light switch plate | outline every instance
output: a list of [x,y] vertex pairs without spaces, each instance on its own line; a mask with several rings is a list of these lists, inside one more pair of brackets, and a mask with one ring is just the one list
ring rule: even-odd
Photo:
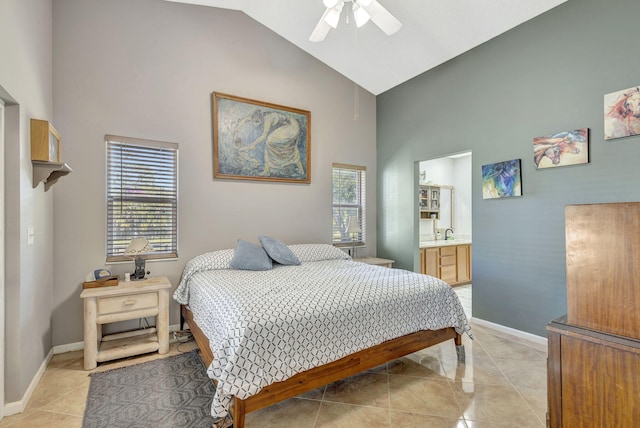
[[27,230],[27,245],[30,246],[34,244],[34,227],[28,227]]

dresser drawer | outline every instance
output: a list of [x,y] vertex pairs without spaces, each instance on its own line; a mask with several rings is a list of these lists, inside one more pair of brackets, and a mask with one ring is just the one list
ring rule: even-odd
[[446,266],[442,266],[441,269],[440,274],[440,278],[444,281],[448,283],[451,283],[456,282],[457,278],[456,273],[456,268],[455,263],[454,265]]
[[97,310],[99,315],[122,312],[126,312],[134,310],[149,308],[153,308],[158,306],[158,292],[152,292],[150,293],[144,293],[120,296],[106,297],[98,298],[97,303]]
[[455,253],[454,255],[448,256],[443,256],[440,258],[440,262],[441,266],[455,266],[456,264],[456,258]]
[[443,256],[455,256],[456,254],[456,247],[454,246],[444,246],[440,248],[440,255]]

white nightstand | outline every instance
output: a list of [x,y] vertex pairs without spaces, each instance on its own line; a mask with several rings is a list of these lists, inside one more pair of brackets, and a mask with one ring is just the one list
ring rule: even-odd
[[390,268],[393,267],[394,260],[380,258],[374,257],[367,257],[363,258],[355,258],[352,260],[359,262],[367,263],[368,264],[381,266]]
[[[166,277],[152,277],[136,281],[119,281],[117,286],[84,289],[80,296],[84,301],[84,370],[90,370],[96,367],[97,363],[130,356],[157,351],[161,354],[167,353],[169,348],[169,289],[173,286]],[[151,316],[156,317],[156,327],[102,336],[102,324],[142,318]]]

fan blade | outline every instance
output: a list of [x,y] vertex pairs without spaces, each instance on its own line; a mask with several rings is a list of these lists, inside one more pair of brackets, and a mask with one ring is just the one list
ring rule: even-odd
[[369,6],[362,6],[369,14],[372,21],[384,32],[388,35],[392,35],[402,27],[402,23],[398,20],[379,3],[378,1],[374,0]]
[[330,12],[331,9],[327,8],[314,29],[309,38],[310,42],[318,42],[323,41],[331,28],[331,27],[325,20],[326,15]]

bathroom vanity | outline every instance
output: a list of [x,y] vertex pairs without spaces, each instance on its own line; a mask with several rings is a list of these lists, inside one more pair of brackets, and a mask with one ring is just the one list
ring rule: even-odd
[[420,269],[421,273],[433,276],[443,280],[452,286],[470,283],[472,279],[471,270],[471,261],[472,253],[470,240],[458,239],[451,240],[437,240],[420,242]]

